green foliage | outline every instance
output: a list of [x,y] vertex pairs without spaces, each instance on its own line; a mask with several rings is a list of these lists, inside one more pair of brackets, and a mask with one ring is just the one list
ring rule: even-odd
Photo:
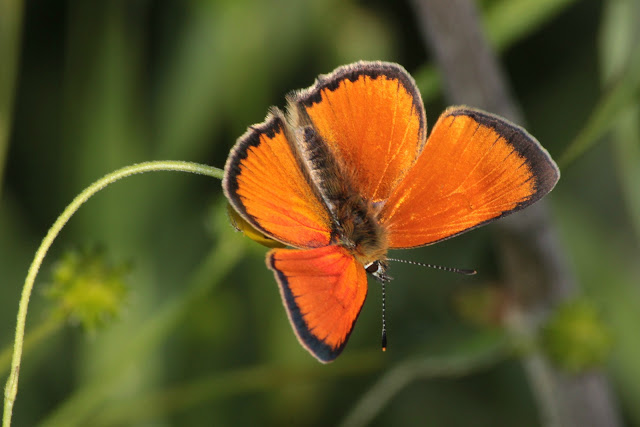
[[612,337],[609,329],[605,326],[597,308],[586,299],[577,299],[565,303],[556,309],[541,331],[541,344],[545,353],[559,367],[573,374],[600,367],[607,362],[613,346]]

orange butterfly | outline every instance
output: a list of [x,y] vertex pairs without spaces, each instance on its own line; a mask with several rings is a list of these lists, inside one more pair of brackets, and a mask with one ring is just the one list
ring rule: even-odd
[[440,116],[427,140],[424,106],[414,80],[400,65],[382,62],[357,62],[337,69],[330,74],[320,76],[311,88],[289,94],[287,115],[273,107],[263,123],[252,126],[239,138],[226,163],[223,184],[224,193],[240,216],[264,235],[296,249],[273,249],[266,255],[267,266],[274,272],[289,318],[301,344],[321,362],[331,362],[344,348],[367,295],[367,271],[382,282],[391,280],[387,273],[387,250],[424,246],[452,237],[524,208],[548,193],[559,179],[559,169],[544,148],[523,129],[499,117],[467,107],[451,107]]

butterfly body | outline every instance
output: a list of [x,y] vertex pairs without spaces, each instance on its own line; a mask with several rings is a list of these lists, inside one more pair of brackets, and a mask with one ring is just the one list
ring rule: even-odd
[[303,131],[298,139],[302,147],[300,163],[306,166],[316,190],[326,205],[332,219],[332,244],[343,245],[361,264],[365,265],[385,257],[387,248],[386,233],[384,229],[380,224],[373,203],[362,196],[357,190],[353,182],[353,176],[349,172],[347,168],[335,154],[331,152],[326,142],[314,131],[312,127],[308,126]]
[[419,92],[409,74],[397,64],[378,62],[359,62],[339,68],[329,75],[320,76],[312,87],[289,95],[287,115],[273,107],[263,123],[252,126],[238,140],[227,161],[223,183],[224,192],[236,212],[258,232],[293,249],[273,249],[267,255],[267,265],[275,274],[288,316],[301,343],[321,362],[334,361],[346,344],[367,295],[367,272],[383,282],[391,279],[386,275],[388,250],[428,245],[460,234],[530,205],[552,189],[559,177],[557,166],[537,141],[521,128],[491,114],[465,107],[453,107],[442,113],[427,141],[425,115]]

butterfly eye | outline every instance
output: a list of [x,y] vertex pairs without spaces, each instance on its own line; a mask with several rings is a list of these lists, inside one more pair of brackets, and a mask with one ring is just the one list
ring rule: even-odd
[[367,272],[368,273],[373,274],[378,271],[379,267],[380,269],[380,265],[379,261],[375,261],[365,265],[365,269]]
[[392,277],[388,276],[386,273],[387,266],[379,260],[377,260],[365,265],[365,269],[367,273],[369,273],[379,281],[384,283],[392,280]]

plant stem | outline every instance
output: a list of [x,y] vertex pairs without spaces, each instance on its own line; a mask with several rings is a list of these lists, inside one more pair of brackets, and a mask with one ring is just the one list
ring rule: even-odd
[[[64,324],[62,319],[50,316],[29,331],[25,336],[23,342],[23,353],[29,351],[61,329]],[[12,358],[12,346],[7,345],[0,353],[0,375],[4,375],[5,371],[9,371]]]
[[[479,25],[474,1],[466,0],[412,0],[426,44],[433,49],[436,61],[441,68],[446,97],[451,104],[465,104],[488,110],[517,123],[523,123],[522,117],[494,53],[490,48]],[[578,292],[578,286],[566,260],[546,207],[546,202],[542,200],[521,213],[500,221],[498,239],[502,279],[513,299],[505,325],[519,336],[534,336],[548,313],[560,302]],[[617,426],[621,424],[614,397],[610,392],[606,378],[601,372],[593,371],[578,375],[567,375],[557,370],[539,352],[523,356],[523,362],[546,425],[556,425],[569,427],[586,425]],[[621,104],[622,99],[615,97],[607,103],[607,112]],[[630,83],[637,81],[638,75],[627,77]],[[565,158],[571,159],[577,150]]]
[[512,343],[506,337],[500,336],[494,337],[488,336],[486,340],[481,337],[480,341],[469,340],[457,354],[449,353],[443,356],[437,356],[419,359],[411,359],[400,363],[388,371],[364,394],[360,398],[340,424],[343,427],[356,427],[369,425],[384,408],[394,398],[411,383],[439,378],[448,378],[459,377],[487,369],[510,357],[512,353]]
[[590,115],[585,125],[560,157],[558,164],[562,169],[570,165],[579,157],[601,140],[603,135],[619,124],[618,120],[622,113],[635,103],[637,99],[636,94],[640,87],[640,47],[630,54],[628,68],[622,72],[618,79],[601,98]]
[[150,161],[125,167],[108,174],[95,182],[84,190],[68,205],[49,230],[37,251],[30,267],[25,281],[19,305],[12,361],[10,374],[6,384],[5,391],[3,419],[3,427],[9,427],[11,423],[12,412],[17,393],[20,365],[24,342],[24,333],[28,306],[35,279],[45,256],[55,239],[73,214],[92,196],[107,186],[121,179],[132,175],[155,171],[175,171],[195,173],[221,179],[224,171],[214,167],[195,163],[180,161]]
[[259,365],[221,372],[216,371],[208,374],[199,374],[198,378],[120,403],[101,410],[89,423],[93,426],[140,425],[163,416],[175,416],[176,413],[185,412],[197,405],[210,404],[235,396],[249,393],[268,392],[276,388],[293,387],[320,381],[327,381],[329,377],[340,378],[355,377],[373,372],[380,369],[383,363],[381,351],[361,351],[342,356],[340,365],[335,365],[330,371],[324,370],[322,365],[298,366],[291,364],[285,366],[268,364]]
[[17,71],[19,62],[24,5],[22,0],[0,0],[0,51],[3,63],[0,73],[0,192],[3,187],[3,179],[12,121],[14,100],[17,84]]
[[[183,293],[162,304],[149,318],[142,320],[134,333],[120,343],[118,354],[110,359],[92,379],[77,389],[39,423],[40,427],[95,425],[93,416],[112,395],[113,390],[136,371],[136,367],[145,362],[175,328],[179,326],[194,304],[203,299],[217,287],[226,275],[242,257],[245,246],[242,240],[229,241],[223,237],[218,240],[216,245],[202,261],[200,266],[196,268]],[[228,233],[234,233],[228,225]]]

